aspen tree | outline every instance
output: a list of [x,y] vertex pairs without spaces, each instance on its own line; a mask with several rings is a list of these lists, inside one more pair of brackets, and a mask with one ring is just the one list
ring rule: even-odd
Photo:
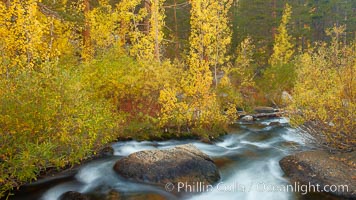
[[134,33],[132,33],[132,42],[133,44],[131,48],[131,54],[135,56],[142,61],[153,61],[160,62],[161,58],[161,47],[164,36],[162,29],[164,25],[165,11],[163,6],[164,0],[153,0],[149,2],[145,1],[146,6],[145,7],[145,12],[149,18],[149,24],[145,24],[145,32],[139,32],[138,25],[139,22],[135,21],[134,23],[135,29]]
[[[138,11],[136,11],[137,6],[140,4],[141,0],[123,0],[118,3],[116,7],[116,11],[118,15],[119,26],[117,31],[119,39],[120,46],[124,46],[128,41],[131,41],[131,43],[135,43],[142,35],[141,31],[139,29],[139,22],[144,20],[143,19],[147,16],[147,10],[145,9],[141,9]],[[132,50],[132,55],[134,55],[136,50]]]
[[[223,0],[219,1],[207,0],[191,0],[190,2],[192,6],[191,13],[191,34],[189,39],[190,45],[189,64],[191,68],[197,68],[201,67],[210,69],[213,71],[215,86],[218,86],[218,68],[227,61],[230,60],[226,53],[231,42],[231,31],[229,26],[228,13],[232,4],[232,0]],[[205,73],[206,69],[202,69],[201,73]]]
[[237,58],[236,58],[234,67],[231,71],[236,77],[235,76],[239,88],[241,89],[243,87],[254,86],[254,70],[252,64],[254,60],[253,59],[253,55],[255,48],[250,37],[245,38],[238,47],[236,51]]
[[82,58],[85,60],[83,61],[88,61],[92,58],[93,54],[92,43],[91,43],[90,24],[90,15],[89,17],[90,11],[90,1],[88,0],[83,0],[83,8],[84,20],[84,24],[82,32],[83,41]]
[[269,61],[269,62],[271,66],[282,65],[288,63],[294,53],[294,46],[291,40],[292,40],[290,35],[289,35],[287,30],[287,26],[291,18],[292,10],[291,6],[288,4],[286,4],[283,13],[282,19],[277,31],[277,33],[275,36],[274,46],[273,49],[273,53]]
[[269,60],[269,66],[263,75],[264,79],[261,84],[262,90],[266,93],[266,97],[276,106],[281,106],[281,95],[283,91],[290,91],[293,86],[295,78],[295,70],[292,61],[292,57],[294,53],[294,45],[291,37],[288,33],[287,29],[291,16],[292,11],[290,5],[286,4],[284,9],[282,18],[279,26],[275,35],[275,39],[273,49],[273,53]]
[[114,47],[119,47],[117,50],[122,51],[121,47],[124,45],[125,39],[121,39],[121,36],[119,30],[122,28],[120,27],[121,21],[124,25],[123,19],[119,17],[121,13],[110,5],[109,0],[100,0],[99,5],[92,9],[88,15],[89,19],[90,27],[91,28],[90,33],[92,44],[93,49],[97,52],[104,52],[108,49]]
[[332,37],[331,44],[321,43],[313,49],[308,50],[297,58],[297,77],[292,101],[290,107],[294,114],[291,118],[291,122],[295,125],[300,125],[306,122],[312,125],[311,127],[316,128],[317,132],[316,137],[322,145],[327,145],[327,147],[345,150],[355,150],[356,144],[355,130],[356,130],[355,114],[356,104],[355,88],[356,84],[355,74],[356,68],[356,57],[355,44],[346,45],[341,42],[338,37],[344,32],[343,28],[335,27],[327,31],[327,34]]
[[37,5],[38,1],[36,0],[23,1],[17,0],[13,0],[8,6],[1,2],[0,5],[0,33],[1,67],[0,74],[5,74],[9,75],[10,71],[15,71],[23,68],[27,68],[31,69],[35,68],[39,68],[41,63],[48,59],[48,51],[50,43],[51,37],[49,33],[49,25],[51,20],[47,18],[41,13],[40,13]]
[[[232,1],[225,0],[221,1],[198,0],[190,1],[191,5],[191,20],[190,51],[188,61],[189,67],[181,82],[181,91],[178,88],[168,89],[161,91],[160,101],[163,103],[162,110],[163,121],[172,121],[180,126],[185,126],[189,132],[189,127],[201,128],[206,129],[210,129],[217,124],[221,125],[227,121],[226,116],[222,116],[220,112],[221,109],[215,93],[210,89],[213,82],[212,69],[214,73],[215,80],[217,80],[217,68],[227,60],[226,53],[227,48],[230,41],[230,30],[228,26],[227,12],[231,5]],[[175,94],[180,92],[184,94],[183,98],[178,99]]]

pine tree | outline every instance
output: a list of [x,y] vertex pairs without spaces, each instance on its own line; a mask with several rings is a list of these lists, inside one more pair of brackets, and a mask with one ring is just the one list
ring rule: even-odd
[[[235,9],[235,15],[233,15],[234,28],[232,41],[233,45],[232,50],[235,50],[247,37],[251,37],[256,47],[256,51],[254,54],[254,59],[257,64],[259,68],[256,70],[261,70],[267,66],[269,58],[272,53],[273,41],[273,34],[271,31],[276,27],[276,21],[273,17],[274,10],[273,6],[273,2],[270,0],[239,0]],[[279,5],[277,0],[277,6],[279,11]],[[277,12],[277,18],[279,18],[279,12]]]

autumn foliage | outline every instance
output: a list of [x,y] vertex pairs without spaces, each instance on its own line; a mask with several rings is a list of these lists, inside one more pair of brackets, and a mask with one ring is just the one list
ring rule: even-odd
[[[355,97],[355,45],[343,43],[338,39],[341,33],[336,30],[329,32],[334,35],[331,44],[322,43],[304,51],[298,51],[290,34],[291,28],[292,7],[286,4],[275,37],[271,54],[258,47],[260,41],[245,37],[237,47],[232,47],[233,35],[231,20],[232,6],[236,6],[232,0],[190,0],[183,4],[189,11],[188,33],[183,45],[172,45],[166,20],[167,9],[171,8],[165,0],[131,0],[111,1],[107,0],[91,1],[7,0],[0,3],[0,198],[10,193],[11,189],[32,181],[42,172],[50,168],[58,169],[71,166],[97,153],[104,144],[119,139],[165,139],[175,137],[213,138],[224,132],[224,128],[238,118],[237,107],[248,109],[262,102],[280,107],[280,93],[285,90],[292,94],[294,100],[290,104],[291,111],[298,114],[291,117],[296,124],[311,121],[319,123],[327,140],[334,148],[349,149],[355,145],[354,123]],[[175,48],[176,59],[167,59],[167,53],[172,51],[168,46],[180,47],[179,51]],[[263,67],[258,57],[262,55],[271,59]]]
[[294,99],[291,106],[294,111],[299,113],[292,117],[295,123],[300,124],[311,121],[316,125],[319,133],[330,148],[347,150],[354,149],[356,144],[355,129],[356,131],[355,112],[356,101],[355,90],[356,82],[355,78],[356,62],[356,57],[355,44],[344,44],[338,38],[343,31],[343,27],[335,27],[327,32],[332,38],[331,44],[322,43],[302,54],[297,59],[297,80],[294,89]]

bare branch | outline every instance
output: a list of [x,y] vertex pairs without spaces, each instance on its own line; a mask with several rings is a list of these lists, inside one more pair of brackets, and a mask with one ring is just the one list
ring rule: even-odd
[[37,4],[40,11],[42,13],[47,16],[55,18],[60,20],[64,20],[63,19],[57,12],[52,10],[48,7],[42,3],[38,2]]

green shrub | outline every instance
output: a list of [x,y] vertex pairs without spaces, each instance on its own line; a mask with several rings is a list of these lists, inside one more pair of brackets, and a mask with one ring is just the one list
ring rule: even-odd
[[295,81],[296,77],[295,66],[293,62],[291,62],[291,63],[273,66],[270,67],[265,70],[262,78],[256,81],[259,87],[265,94],[267,98],[268,99],[274,104],[279,105],[277,106],[282,106],[282,92],[285,91],[291,91],[293,88]]
[[355,150],[356,144],[356,136],[355,132],[356,128],[355,115],[356,103],[355,88],[356,84],[354,72],[356,71],[356,59],[355,44],[346,45],[339,42],[337,36],[342,34],[339,29],[335,27],[332,33],[333,35],[331,44],[322,43],[298,57],[297,74],[297,80],[294,88],[293,99],[290,109],[294,114],[291,119],[292,125],[299,125],[305,123],[314,125],[317,131],[315,135],[319,142],[324,144],[327,148],[340,150],[344,151]]
[[82,82],[84,76],[82,67],[59,67],[51,65],[40,72],[32,71],[23,71],[16,77],[0,79],[0,150],[0,197],[4,195],[6,191],[21,184],[34,180],[39,173],[46,168],[53,167],[59,168],[76,163],[90,155],[102,144],[114,140],[117,136],[118,117],[111,112],[111,105],[104,101],[92,97],[90,88],[85,88]]
[[172,85],[177,85],[180,70],[174,67],[171,63],[167,62],[157,63],[153,62],[145,63],[139,62],[132,58],[124,55],[119,56],[111,52],[97,59],[87,66],[85,74],[88,74],[85,82],[91,86],[88,87],[94,89],[95,98],[105,99],[112,103],[115,108],[114,112],[121,116],[126,116],[125,121],[126,127],[131,131],[125,131],[132,133],[135,139],[136,132],[142,132],[142,130],[148,130],[158,129],[158,124],[161,107],[158,100],[161,91],[164,87]]

